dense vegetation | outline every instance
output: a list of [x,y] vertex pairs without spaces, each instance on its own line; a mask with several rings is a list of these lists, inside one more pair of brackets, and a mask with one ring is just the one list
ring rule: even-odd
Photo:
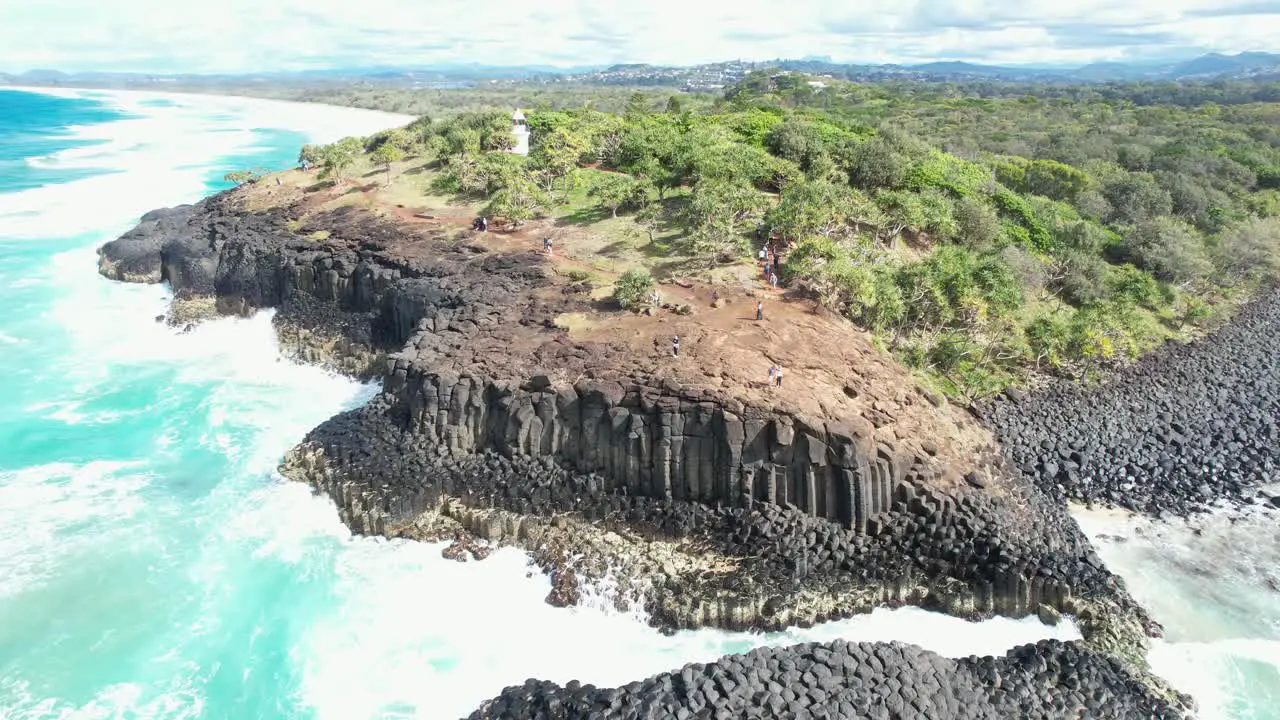
[[713,104],[634,93],[617,115],[584,106],[531,112],[532,148],[528,158],[500,152],[513,142],[506,112],[457,114],[435,123],[425,117],[403,129],[304,151],[301,159],[340,179],[355,153],[377,153],[387,168],[401,154],[426,158],[440,165],[439,186],[486,203],[484,212],[519,224],[584,194],[610,217],[628,216],[642,228],[675,227],[680,231],[669,248],[711,266],[748,259],[758,225],[787,248],[782,281],[872,331],[907,363],[933,377],[949,392],[969,399],[992,391],[1028,369],[1082,374],[1194,329],[1223,298],[1242,297],[1280,270],[1280,107],[1266,104],[1143,105],[1105,88],[969,95],[942,86],[890,87],[838,83],[817,91],[801,75],[750,75]]
[[[408,89],[383,85],[353,85],[304,87],[232,88],[228,94],[243,94],[302,102],[311,102],[354,107],[412,115],[446,116],[466,112],[482,112],[500,108],[520,107],[527,109],[551,110],[590,107],[607,112],[621,112],[636,88],[575,84],[538,85],[503,81],[492,83],[482,83],[473,88],[460,89],[430,88]],[[654,102],[665,101],[672,88],[645,88],[638,90]],[[695,102],[709,105],[713,98],[696,97]]]

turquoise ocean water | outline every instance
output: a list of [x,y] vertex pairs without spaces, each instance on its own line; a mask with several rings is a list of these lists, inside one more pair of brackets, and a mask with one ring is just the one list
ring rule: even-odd
[[325,142],[386,127],[394,120],[359,111],[231,99],[63,91],[58,97],[0,89],[0,719],[49,718],[310,718],[339,720],[460,717],[503,688],[531,677],[615,684],[755,646],[827,639],[906,640],[952,656],[996,652],[1043,637],[1072,637],[1073,627],[1046,628],[1031,620],[972,624],[908,608],[768,637],[694,631],[667,637],[648,629],[641,616],[608,610],[607,591],[585,608],[555,609],[543,603],[550,585],[517,550],[501,550],[481,564],[442,560],[439,546],[350,537],[329,502],[275,474],[277,459],[317,422],[366,398],[373,389],[279,359],[267,313],[248,320],[219,320],[180,336],[154,321],[167,304],[164,287],[113,284],[95,274],[95,248],[129,228],[146,209],[192,201],[222,188],[221,175],[248,166],[287,167],[303,141]]

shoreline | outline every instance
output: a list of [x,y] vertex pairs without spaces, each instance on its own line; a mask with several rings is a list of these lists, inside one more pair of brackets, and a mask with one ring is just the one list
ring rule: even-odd
[[[85,97],[86,93],[129,99],[139,102],[149,100],[185,101],[188,106],[215,103],[224,109],[228,100],[248,106],[283,109],[297,113],[329,113],[335,120],[338,115],[354,116],[358,115],[368,118],[370,122],[387,122],[385,129],[402,126],[416,120],[415,116],[341,105],[276,99],[247,95],[222,95],[192,92],[122,89],[113,89],[4,85],[0,85],[0,90],[10,90],[66,98]],[[368,126],[362,123],[358,128],[350,129],[346,134],[365,134]],[[327,139],[313,138],[313,142],[331,142],[342,137],[338,135]]]
[[[141,227],[102,249],[102,272],[109,277],[145,282],[174,277],[178,297],[200,298],[219,313],[244,313],[258,307],[282,307],[275,319],[283,341],[299,345],[300,354],[313,362],[355,360],[358,367],[386,364],[384,392],[369,405],[321,424],[286,461],[286,472],[333,497],[347,525],[358,533],[413,537],[433,529],[414,527],[438,508],[459,508],[445,513],[470,534],[537,545],[547,532],[567,534],[544,563],[564,605],[576,601],[578,567],[566,561],[574,552],[573,535],[605,517],[647,518],[660,532],[640,530],[640,548],[663,536],[692,539],[689,556],[705,562],[706,543],[719,544],[726,557],[757,558],[723,580],[707,583],[709,568],[693,563],[688,570],[664,565],[636,556],[636,578],[655,578],[668,598],[682,598],[665,611],[666,624],[673,628],[706,626],[733,629],[807,624],[864,611],[882,603],[939,604],[957,616],[994,614],[1017,617],[1035,613],[1041,604],[1056,612],[1082,611],[1084,635],[1140,668],[1141,611],[1121,597],[1111,601],[1100,576],[1074,588],[1076,581],[1024,573],[1040,564],[1035,553],[1023,568],[993,565],[972,578],[950,578],[923,591],[913,589],[911,577],[969,567],[965,555],[941,556],[904,575],[901,563],[936,552],[970,552],[967,545],[948,550],[957,536],[972,544],[969,533],[988,522],[1013,533],[1026,524],[1029,542],[1046,543],[1046,530],[1062,525],[1065,546],[1033,552],[1066,552],[1055,563],[1068,563],[1084,549],[1073,545],[1075,522],[1023,496],[1020,522],[1005,523],[1005,510],[989,515],[987,493],[941,484],[922,458],[897,458],[892,447],[871,464],[853,468],[869,480],[885,480],[883,502],[876,484],[859,490],[881,509],[869,518],[859,504],[851,530],[840,529],[811,504],[807,511],[762,509],[716,493],[718,444],[742,431],[711,431],[710,427],[740,427],[738,417],[754,417],[774,429],[778,416],[742,408],[740,401],[703,395],[646,398],[643,388],[634,405],[624,387],[561,384],[553,396],[559,372],[541,375],[531,368],[520,368],[514,378],[492,373],[511,358],[496,359],[498,366],[450,367],[452,350],[435,342],[476,341],[475,331],[453,323],[522,306],[518,300],[531,276],[507,276],[492,269],[473,277],[454,258],[476,252],[452,239],[409,238],[431,262],[432,272],[450,280],[451,292],[461,294],[447,306],[432,305],[433,282],[416,261],[390,260],[399,250],[388,248],[388,260],[365,254],[368,279],[355,274],[318,284],[324,268],[297,256],[269,213],[238,220],[234,243],[252,259],[238,270],[253,273],[255,263],[284,264],[280,271],[295,284],[285,295],[212,293],[213,277],[175,275],[160,268],[159,247],[167,248],[166,263],[185,263],[184,254],[209,252],[183,243],[187,222],[197,226],[230,210],[233,194],[208,199],[197,208],[181,208],[149,214]],[[679,421],[685,443],[701,448],[694,464],[667,471],[677,500],[646,497],[649,471],[641,469],[650,451],[637,455],[611,437],[596,437],[599,455],[574,455],[584,446],[575,428],[607,429],[586,417],[610,417],[614,427],[665,427]],[[763,448],[768,458],[778,458],[778,487],[825,467],[831,426],[793,418],[784,421],[789,430],[769,429],[767,442],[786,450]],[[866,589],[897,587],[896,594],[867,596],[856,609],[821,600],[806,609],[795,604],[795,596],[769,589],[774,578],[799,577],[814,587],[846,588],[841,578],[860,568],[883,568],[862,579]],[[547,328],[540,316],[522,319],[517,327],[500,324],[493,339],[509,347],[527,341],[529,333],[516,327]],[[373,229],[342,225],[322,248],[342,258],[349,250],[339,243],[355,242]],[[633,489],[621,496],[588,489],[602,480],[595,469]],[[741,598],[723,592],[754,577],[766,583]],[[538,448],[560,448],[561,458],[579,469],[567,472]],[[1005,497],[1002,475],[975,475],[984,486],[998,482],[995,498]],[[353,301],[335,292],[363,286],[377,293]],[[799,576],[786,563],[796,557],[812,557],[815,567],[806,561]],[[376,319],[381,307],[396,308],[392,326]],[[565,306],[533,310],[555,314],[581,301],[563,294]],[[442,321],[444,309],[471,309],[456,320]],[[993,537],[1017,562],[1023,550]],[[763,533],[754,545],[744,545],[740,533]],[[417,331],[421,320],[434,317],[434,332]],[[392,337],[369,335],[369,327],[395,330]],[[406,477],[431,484],[420,488],[403,487]],[[543,274],[533,289],[558,286]],[[565,492],[590,495],[588,502],[573,501]],[[418,451],[439,451],[443,465]],[[907,544],[886,531],[899,526]],[[699,418],[704,406],[711,415],[711,426]],[[811,449],[791,450],[796,437]],[[939,519],[949,526],[947,533],[936,535]],[[804,544],[805,528],[811,528],[812,548]],[[515,295],[488,295],[505,286]],[[849,443],[855,458],[865,446]],[[384,438],[405,438],[383,448]],[[727,450],[727,457],[740,457],[743,451]],[[556,420],[570,411],[576,420]],[[414,424],[406,431],[403,412]],[[594,474],[583,477],[572,473],[589,470]],[[506,488],[500,503],[495,490]],[[1038,512],[1050,513],[1037,524]],[[757,486],[744,480],[743,490]]]

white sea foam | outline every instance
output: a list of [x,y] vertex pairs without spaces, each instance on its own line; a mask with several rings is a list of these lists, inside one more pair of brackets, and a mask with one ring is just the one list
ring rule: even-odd
[[[205,174],[218,158],[251,150],[259,143],[253,128],[288,128],[302,133],[315,142],[330,142],[346,135],[361,135],[407,123],[412,117],[350,108],[253,99],[126,91],[92,93],[107,103],[140,117],[68,129],[69,139],[99,141],[95,145],[64,150],[32,161],[41,167],[51,169],[94,169],[114,172],[77,181],[0,195],[0,236],[27,238],[63,237],[94,232],[118,235],[138,216],[158,206],[194,202],[204,194]],[[63,97],[85,97],[88,91],[32,88],[28,90]],[[143,103],[162,97],[172,105],[157,108]]]
[[1280,558],[1280,513],[1260,508],[1241,511],[1220,511],[1193,521],[1155,521],[1119,513],[1093,512],[1077,508],[1072,512],[1111,570],[1124,578],[1130,591],[1165,628],[1165,639],[1154,641],[1148,658],[1154,671],[1197,700],[1202,720],[1259,720],[1279,718],[1280,696]]
[[0,474],[0,598],[28,591],[57,572],[59,561],[92,548],[94,544],[119,538],[118,523],[136,514],[143,505],[138,492],[150,481],[146,475],[137,472],[137,463],[92,462],[82,465],[61,463],[32,467]]
[[670,637],[655,632],[632,613],[620,613],[597,607],[558,609],[544,604],[551,583],[528,563],[527,555],[510,549],[499,550],[483,562],[461,564],[441,558],[441,545],[353,540],[335,559],[339,602],[296,650],[305,672],[303,696],[322,720],[342,718],[404,717],[448,718],[464,715],[502,688],[532,677],[564,682],[574,679],[603,686],[619,685],[692,662],[706,662],[755,647],[837,639],[911,642],[944,655],[1002,654],[1011,647],[1048,636],[1074,640],[1079,634],[1070,622],[1048,629],[1034,620],[995,620],[976,624],[916,609],[885,610],[808,629],[763,635],[748,635],[710,630],[680,632]]

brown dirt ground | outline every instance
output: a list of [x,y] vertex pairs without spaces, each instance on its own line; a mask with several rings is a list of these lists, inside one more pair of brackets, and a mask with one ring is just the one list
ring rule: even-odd
[[[562,316],[558,322],[574,341],[623,345],[633,350],[635,360],[654,369],[654,384],[667,380],[691,387],[711,387],[774,409],[810,419],[839,422],[860,417],[876,426],[876,437],[913,446],[936,446],[935,453],[953,467],[971,467],[994,453],[990,435],[963,410],[945,403],[937,408],[909,373],[889,355],[873,345],[868,335],[809,299],[783,289],[771,289],[757,266],[753,279],[748,263],[729,283],[712,284],[680,280],[659,285],[663,307],[652,316],[608,309],[604,302],[591,312]],[[605,298],[616,274],[602,270],[593,251],[600,244],[581,228],[566,229],[549,220],[531,222],[517,230],[494,229],[482,234],[469,229],[475,212],[467,207],[393,204],[380,197],[381,181],[317,190],[314,175],[291,170],[282,174],[279,186],[268,178],[250,191],[250,204],[275,205],[292,202],[305,213],[350,205],[361,206],[420,231],[406,233],[406,240],[426,234],[466,239],[499,254],[534,253],[565,281],[588,274],[598,289],[593,297]],[[776,364],[785,374],[782,388],[768,386],[768,368]],[[549,257],[541,254],[543,236],[555,237],[554,254]],[[681,339],[680,357],[672,357],[671,340],[677,333]],[[755,321],[755,301],[764,301],[764,321]],[[536,340],[511,338],[511,350]],[[687,304],[693,314],[678,314],[673,308]]]

